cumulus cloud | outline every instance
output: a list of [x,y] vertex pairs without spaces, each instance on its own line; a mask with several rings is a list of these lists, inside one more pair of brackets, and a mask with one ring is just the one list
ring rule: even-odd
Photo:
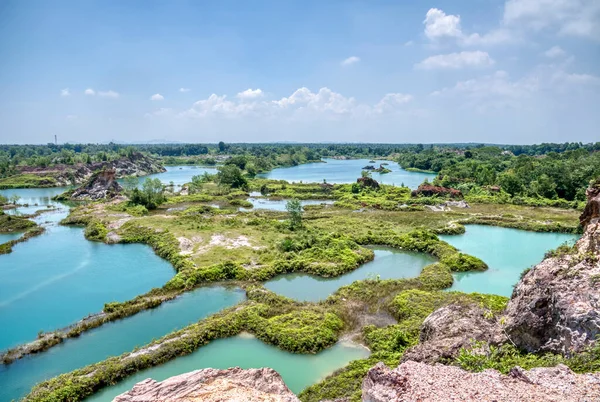
[[425,35],[432,41],[438,41],[446,39],[456,40],[458,44],[465,46],[481,46],[492,45],[510,42],[516,39],[507,29],[497,29],[484,34],[475,33],[467,34],[462,30],[460,15],[447,14],[442,10],[435,8],[431,8],[427,13],[423,23],[425,26]]
[[191,91],[190,90],[190,88],[186,88],[182,87],[179,90],[179,92],[183,93]]
[[[392,93],[386,94],[380,101],[373,105],[361,104],[352,97],[347,97],[328,88],[324,87],[314,92],[304,86],[294,91],[291,95],[275,100],[262,99],[265,94],[260,90],[260,97],[255,96],[258,90],[248,90],[237,94],[236,98],[231,100],[225,95],[213,94],[207,98],[195,102],[190,109],[178,114],[179,117],[190,117],[199,118],[220,117],[230,119],[251,116],[265,118],[307,118],[320,116],[333,119],[339,119],[345,116],[350,117],[367,117],[396,112],[402,110],[413,98],[410,94]],[[249,91],[255,94],[253,99],[239,95]]]
[[563,49],[558,46],[554,46],[544,52],[544,55],[549,58],[556,58],[563,57],[567,54],[566,53]]
[[164,100],[164,96],[158,93],[155,94],[150,97],[151,102],[152,101],[160,101]]
[[546,99],[549,92],[559,94],[554,98],[559,99],[564,96],[582,91],[596,91],[589,86],[600,85],[600,78],[589,74],[573,73],[566,70],[568,63],[562,64],[540,64],[531,71],[520,78],[514,79],[505,71],[500,70],[488,75],[458,82],[453,87],[445,88],[431,94],[436,98],[445,98],[454,103],[462,103],[479,111],[487,111],[493,109],[518,108],[522,106],[526,100],[530,99],[537,95],[533,103],[538,103],[542,98]]
[[241,92],[240,92],[236,95],[238,99],[245,100],[251,100],[260,98],[264,96],[264,94],[262,90],[258,88],[254,90],[250,88],[246,90]]
[[85,95],[93,96],[97,93],[91,88],[87,88],[84,92]]
[[435,8],[431,8],[427,13],[424,21],[425,27],[425,34],[429,39],[434,40],[445,37],[453,37],[457,38],[462,36],[462,32],[460,24],[460,16],[456,15],[448,15],[442,10]]
[[458,69],[470,67],[487,67],[493,65],[494,61],[487,52],[479,51],[462,51],[464,52],[437,55],[429,57],[414,66],[415,68],[428,70],[435,69]]
[[107,98],[111,98],[115,99],[119,97],[120,96],[119,93],[116,92],[112,90],[107,90],[109,91],[99,91],[97,92],[98,96]]
[[359,57],[355,56],[351,56],[343,60],[340,64],[345,67],[346,66],[350,66],[350,65],[358,63],[361,59]]
[[70,96],[70,90],[67,88],[61,90],[60,94],[62,97],[66,97]]
[[535,31],[548,30],[564,35],[591,38],[600,41],[600,2],[596,0],[506,0],[503,19],[504,23],[511,26],[526,27]]

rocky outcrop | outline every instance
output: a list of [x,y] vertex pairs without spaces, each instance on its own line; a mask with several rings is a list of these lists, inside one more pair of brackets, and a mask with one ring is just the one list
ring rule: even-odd
[[56,165],[48,168],[32,167],[24,167],[20,168],[20,173],[27,174],[31,174],[52,179],[47,184],[51,186],[61,186],[76,185],[84,183],[97,171],[108,170],[114,170],[117,178],[128,176],[142,176],[167,171],[157,160],[134,151],[130,156],[111,161],[94,162],[86,164],[82,163],[74,165]]
[[393,401],[412,402],[422,401],[435,402],[457,401],[536,402],[555,401],[568,402],[600,400],[600,374],[576,374],[563,364],[550,368],[537,368],[527,371],[517,367],[513,368],[508,375],[503,375],[495,370],[489,370],[479,373],[470,373],[457,367],[440,365],[430,365],[409,361],[392,370],[381,363],[370,369],[363,382],[362,400],[366,402],[389,402]]
[[72,200],[82,201],[83,200],[96,200],[113,198],[121,193],[123,189],[116,180],[116,174],[115,170],[112,169],[108,170],[104,170],[93,174],[87,183],[73,191],[69,198]]
[[494,317],[487,318],[484,310],[473,304],[466,305],[452,304],[436,310],[425,319],[421,327],[419,344],[407,350],[402,357],[402,362],[411,360],[431,363],[453,358],[457,356],[461,348],[469,347],[473,341],[483,341],[489,344],[498,344],[506,339],[503,335]]
[[361,185],[363,188],[366,187],[373,189],[379,189],[380,187],[379,183],[375,180],[370,177],[366,176],[368,177],[362,177],[357,179],[357,183]]
[[137,383],[131,390],[116,397],[113,402],[223,402],[227,401],[252,402],[299,402],[298,398],[289,390],[278,373],[272,369],[268,368],[244,370],[237,367],[225,370],[211,369],[204,369],[172,377],[161,382],[150,379]]
[[585,232],[572,250],[559,251],[530,270],[516,286],[506,311],[506,332],[517,346],[531,352],[542,351],[550,351],[569,355],[580,351],[594,342],[600,333],[600,189],[592,187],[587,191],[588,203],[580,219]]
[[443,187],[439,186],[435,186],[430,184],[425,183],[420,185],[417,189],[412,191],[412,197],[421,196],[428,196],[426,197],[437,195],[444,196],[448,196],[452,198],[462,198],[462,193],[456,189]]

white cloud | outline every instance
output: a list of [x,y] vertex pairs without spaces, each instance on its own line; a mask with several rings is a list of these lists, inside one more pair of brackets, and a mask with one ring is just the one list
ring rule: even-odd
[[396,110],[401,106],[413,100],[413,96],[409,94],[395,93],[388,93],[383,97],[381,101],[374,105],[373,112],[379,114]]
[[116,92],[112,90],[107,90],[109,91],[99,91],[97,92],[98,96],[102,97],[111,98],[117,98],[120,96],[119,93]]
[[93,89],[89,88],[87,88],[84,92],[85,96],[86,95],[94,96],[96,93]]
[[487,52],[479,51],[462,51],[464,52],[438,55],[429,57],[421,62],[415,65],[415,68],[422,69],[459,69],[469,67],[487,67],[493,65],[494,61]]
[[185,88],[183,87],[179,89],[179,92],[186,93],[184,92],[189,92],[190,90],[190,88]]
[[431,8],[427,13],[424,21],[425,27],[425,34],[429,39],[434,40],[444,37],[453,37],[457,38],[462,36],[462,33],[460,23],[460,16],[456,15],[446,15],[444,11],[436,8]]
[[503,20],[505,24],[517,27],[526,27],[536,31],[551,30],[563,35],[586,37],[600,40],[600,1],[596,0],[506,0]]
[[553,46],[553,47],[544,52],[544,55],[549,58],[556,58],[563,57],[567,54],[566,53],[563,49],[558,46]]
[[164,100],[164,96],[163,96],[160,94],[157,93],[153,95],[150,98],[151,101],[160,101]]
[[71,120],[69,121],[75,120],[79,117],[76,115],[67,115],[66,118],[66,120]]
[[406,42],[405,42],[404,46],[408,46],[406,47],[412,46],[414,45],[414,41],[410,40]]
[[[193,117],[197,118],[220,117],[231,119],[247,116],[261,117],[266,119],[279,118],[292,118],[309,119],[313,117],[321,116],[333,119],[338,119],[344,116],[355,117],[365,117],[391,113],[402,110],[413,98],[410,94],[393,93],[387,94],[377,103],[372,106],[358,103],[353,97],[348,97],[324,87],[314,92],[304,86],[293,92],[290,96],[281,98],[277,100],[266,100],[255,98],[240,97],[239,95],[249,91],[240,92],[234,100],[230,100],[224,95],[213,94],[206,99],[195,102],[191,108],[177,115],[181,117]],[[260,96],[264,97],[264,93],[260,90]],[[249,90],[255,93],[259,90]],[[156,111],[151,115],[157,115]]]
[[250,88],[246,90],[241,92],[240,92],[236,95],[238,99],[246,100],[250,100],[260,98],[264,96],[264,94],[262,90],[258,88],[254,90]]
[[512,33],[506,29],[496,29],[484,34],[475,33],[467,34],[462,30],[461,23],[461,17],[458,15],[448,15],[442,10],[435,8],[431,8],[427,13],[424,21],[425,27],[425,34],[430,40],[435,42],[445,39],[449,39],[456,40],[459,45],[466,46],[483,46],[494,45],[511,42],[516,39]]
[[507,72],[499,70],[492,74],[468,80],[457,82],[455,86],[436,91],[430,95],[439,98],[445,98],[453,104],[462,104],[479,111],[487,111],[496,109],[519,108],[526,104],[530,106],[540,104],[549,99],[560,100],[583,91],[596,92],[590,85],[600,85],[600,77],[588,74],[572,73],[567,71],[568,63],[559,64],[540,64],[527,74],[518,79],[512,79]]
[[62,89],[60,94],[62,97],[66,97],[70,96],[70,90],[67,88],[63,89]]
[[361,59],[359,57],[355,56],[352,56],[347,58],[340,63],[342,67],[343,66],[350,66],[350,65],[358,63]]

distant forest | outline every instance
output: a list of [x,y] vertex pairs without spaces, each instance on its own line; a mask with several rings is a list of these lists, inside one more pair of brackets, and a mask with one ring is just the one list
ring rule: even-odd
[[229,158],[227,163],[236,165],[249,176],[283,166],[294,166],[328,157],[369,158],[387,158],[397,161],[404,169],[438,172],[433,184],[456,188],[472,196],[491,197],[494,202],[502,202],[501,197],[510,197],[512,202],[518,201],[519,197],[531,197],[550,200],[582,201],[585,197],[585,189],[590,181],[600,176],[600,142],[584,144],[579,142],[520,145],[452,144],[345,144],[337,143],[327,144],[227,143],[221,142],[217,144],[90,144],[0,145],[0,178],[19,174],[21,167],[46,167],[112,160],[130,156],[136,152],[142,152],[161,159],[164,164],[215,164]]

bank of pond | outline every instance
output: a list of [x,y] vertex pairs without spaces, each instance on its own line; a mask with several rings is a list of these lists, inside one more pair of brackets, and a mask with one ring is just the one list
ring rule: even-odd
[[[165,284],[175,273],[170,264],[156,256],[149,246],[140,244],[122,244],[110,245],[86,241],[81,228],[60,226],[58,222],[69,214],[69,207],[51,200],[52,196],[64,192],[65,188],[2,190],[0,195],[18,194],[30,207],[17,208],[13,213],[32,213],[48,206],[56,208],[35,218],[36,222],[45,226],[45,233],[15,246],[12,254],[0,255],[0,322],[6,330],[0,332],[0,350],[33,340],[38,332],[55,330],[73,323],[89,314],[101,311],[105,302],[127,300]],[[36,383],[90,364],[133,350],[186,325],[244,300],[244,292],[236,288],[204,287],[187,293],[154,309],[143,311],[130,317],[108,323],[70,339],[39,354],[28,356],[9,365],[0,365],[0,400],[17,399],[27,394]],[[247,368],[268,366],[278,371],[288,386],[296,393],[350,362],[368,356],[368,350],[351,344],[339,343],[315,355],[293,354],[264,343],[249,335],[242,334],[231,338],[215,340],[191,354],[135,374],[115,386],[104,389],[88,399],[94,401],[108,401],[137,382],[149,377],[159,380],[181,373],[207,367],[222,368],[237,366]],[[509,296],[522,271],[540,261],[546,251],[576,239],[576,235],[532,232],[489,226],[467,225],[465,234],[439,236],[463,252],[480,258],[489,265],[488,271],[455,273],[452,290],[497,294]],[[372,246],[376,258],[353,271],[335,278],[322,278],[300,273],[280,275],[264,283],[267,289],[295,300],[316,302],[323,300],[342,286],[364,279],[393,279],[417,277],[425,266],[435,261],[430,255]],[[266,177],[298,181],[323,181],[338,183],[354,181],[368,160],[328,161],[272,171]],[[176,186],[190,181],[192,177],[210,169],[172,166],[164,173],[154,175],[166,183],[172,180]],[[398,166],[390,162],[391,173],[381,175],[384,183],[416,187],[425,177],[406,179]],[[252,194],[250,200],[256,209],[285,210],[285,200],[265,200]],[[327,166],[328,176],[317,179]],[[324,203],[308,200],[304,205]],[[407,171],[411,175],[425,175]]]
[[522,272],[540,262],[548,250],[552,250],[565,243],[572,244],[578,239],[579,235],[560,233],[534,232],[515,229],[480,225],[466,225],[466,233],[458,235],[440,235],[439,238],[449,243],[464,253],[480,258],[488,264],[488,270],[481,272],[464,272],[454,273],[454,283],[450,289],[467,293],[473,292],[495,294],[510,297],[514,286],[518,281]]
[[70,338],[42,353],[26,357],[16,361],[9,365],[0,365],[0,400],[7,401],[25,396],[35,384],[53,377],[132,350],[136,347],[141,346],[217,312],[237,304],[245,299],[245,293],[238,288],[204,287],[182,295],[173,300],[165,302],[155,309],[146,310],[128,318],[111,322],[89,331],[77,338]]

